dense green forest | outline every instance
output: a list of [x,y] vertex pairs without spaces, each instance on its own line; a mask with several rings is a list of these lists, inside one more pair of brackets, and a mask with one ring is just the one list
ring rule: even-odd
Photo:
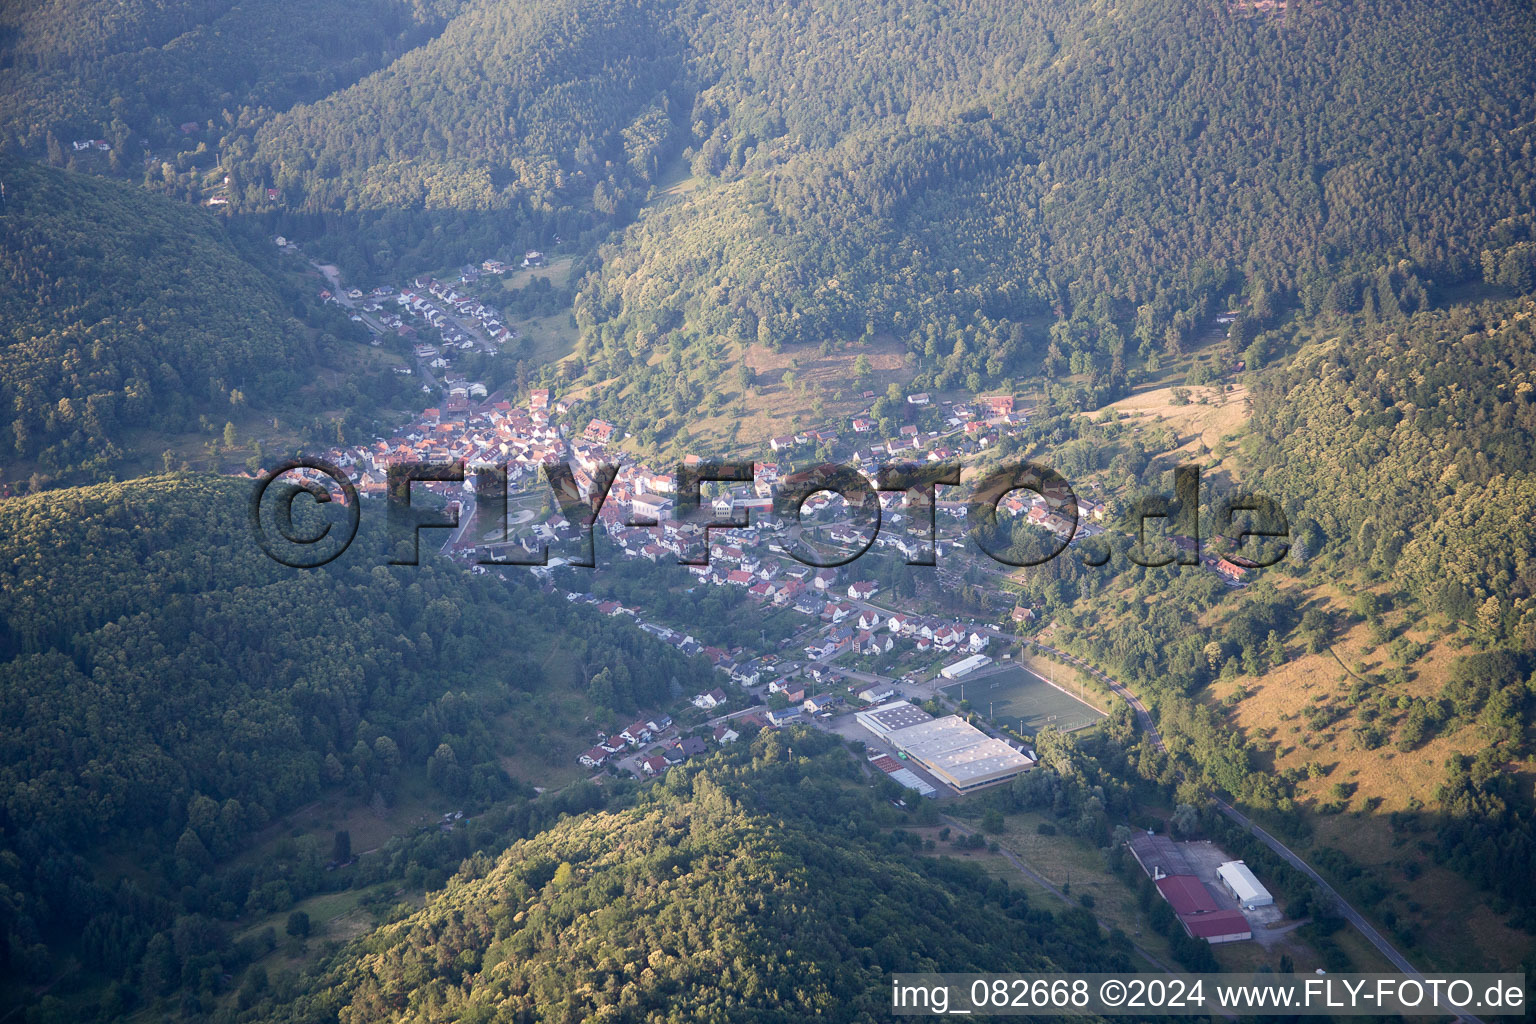
[[29,150],[68,146],[76,139],[103,138],[113,146],[107,154],[89,153],[81,159],[133,174],[147,155],[183,140],[206,143],[217,140],[244,107],[280,109],[329,94],[430,38],[458,6],[455,0],[374,0],[318,3],[313,0],[209,0],[172,4],[140,0],[52,0],[0,10],[0,91],[8,100],[0,114],[0,139]]
[[[548,685],[542,665],[550,642],[559,637],[576,681],[609,667],[613,706],[622,712],[653,705],[708,678],[708,670],[644,635],[517,583],[471,576],[454,566],[386,567],[381,538],[367,532],[335,564],[312,572],[285,569],[256,549],[246,518],[247,482],[185,475],[57,491],[0,502],[0,862],[0,962],[9,976],[43,982],[65,968],[71,955],[131,982],[147,943],[186,913],[222,922],[275,907],[308,891],[286,862],[227,864],[266,823],[325,792],[341,792],[387,807],[402,779],[424,774],[445,798],[474,808],[519,791],[499,764],[505,741],[494,721],[528,718]],[[109,850],[117,864],[135,864],[130,883],[100,863]]]
[[[957,18],[908,23],[881,57],[905,69],[896,82],[825,72],[846,50],[765,45],[752,70],[729,68],[695,96],[692,170],[711,182],[680,201],[649,211],[606,251],[602,268],[577,300],[591,376],[628,384],[623,398],[667,412],[657,381],[682,374],[706,390],[715,364],[738,358],[730,342],[817,346],[888,333],[904,343],[921,369],[913,389],[987,386],[1005,377],[1087,373],[1111,395],[1125,386],[1129,369],[1185,350],[1220,303],[1237,302],[1261,324],[1283,306],[1339,307],[1349,272],[1406,259],[1407,302],[1425,302],[1424,281],[1468,278],[1501,220],[1529,214],[1535,153],[1523,127],[1535,116],[1524,52],[1536,39],[1523,12],[1474,19],[1423,4],[1293,5],[1284,20],[1234,17],[1210,6],[1143,3],[1068,31],[999,32],[987,49],[963,53],[1019,68],[995,81],[974,66],[970,91],[925,74],[927,57],[948,51]],[[868,21],[852,15],[826,30],[856,34]],[[973,5],[966,16],[988,18],[986,5]]]
[[276,987],[243,1018],[255,1021],[403,1021],[429,1014],[449,1019],[529,1021],[640,1020],[872,1021],[888,1018],[890,972],[930,970],[1108,970],[1129,967],[1126,937],[1106,938],[1086,910],[1054,914],[1033,908],[1024,893],[967,865],[917,856],[899,826],[909,820],[857,781],[860,770],[834,737],[768,730],[697,767],[675,770],[626,809],[569,819],[492,857],[472,856],[423,909],[343,949],[316,977]]
[[[1398,298],[1410,312],[1426,305],[1429,289],[1477,277],[1485,249],[1505,252],[1498,274],[1529,275],[1530,255],[1499,235],[1528,224],[1536,162],[1536,102],[1525,54],[1536,47],[1536,29],[1524,11],[1487,3],[1474,12],[1398,0],[1289,6],[1281,16],[1146,0],[1115,9],[978,1],[949,10],[877,0],[847,0],[830,8],[698,1],[676,8],[639,0],[565,0],[539,4],[467,2],[312,18],[364,24],[393,42],[348,33],[342,51],[390,54],[351,85],[337,72],[326,91],[270,94],[228,69],[209,72],[228,92],[215,127],[143,173],[147,185],[193,196],[209,174],[227,174],[231,216],[305,240],[363,281],[551,243],[556,236],[601,256],[576,298],[581,360],[566,370],[609,383],[606,400],[649,415],[661,442],[748,345],[826,347],[889,335],[909,351],[918,389],[977,388],[1016,378],[1077,376],[1088,404],[1101,403],[1198,340],[1218,306],[1239,305],[1259,330],[1284,309],[1341,310],[1382,265],[1403,277]],[[65,29],[64,0],[14,20],[10,50],[16,67],[144,45],[147,53],[224,16],[282,21],[285,11],[210,8],[177,16],[129,4],[97,38]],[[690,172],[697,187],[661,202],[646,202],[658,184]],[[126,105],[144,105],[145,84],[126,74],[112,78]],[[316,64],[285,52],[276,67]]]
[[[857,336],[867,323],[908,334],[917,290],[946,304],[922,313],[1024,317],[1035,306],[1093,306],[1102,296],[1122,322],[1144,307],[1153,344],[1233,287],[1264,303],[1327,290],[1329,271],[1392,255],[1436,277],[1468,273],[1491,224],[1530,207],[1532,93],[1524,55],[1536,40],[1525,12],[1487,3],[1473,11],[1387,0],[1357,5],[1294,4],[1279,17],[1157,0],[1121,5],[1111,16],[1090,5],[967,3],[952,9],[869,0],[810,7],[697,1],[676,8],[638,0],[411,5],[378,2],[376,10],[303,12],[337,34],[310,55],[263,35],[242,43],[241,58],[276,47],[273,68],[328,68],[311,90],[262,86],[225,58],[204,75],[173,59],[181,79],[217,81],[224,92],[209,140],[234,180],[234,209],[271,211],[263,187],[278,187],[282,206],[356,269],[413,271],[509,243],[623,224],[677,153],[704,179],[748,183],[729,203],[735,228],[757,242],[739,259],[730,252],[745,241],[712,230],[712,188],[628,243],[642,261],[682,262],[683,305],[725,277],[724,316],[782,341]],[[162,54],[189,32],[231,37],[218,20],[243,17],[272,27],[295,15],[278,4],[165,11],[121,4],[99,31],[84,30],[93,4],[59,1],[11,20],[7,52],[13,67],[51,66],[139,48]],[[127,127],[147,131],[150,83],[106,66]],[[376,54],[380,68],[350,85],[338,70],[362,60]],[[833,277],[839,294],[812,294]]]
[[153,426],[162,436],[196,428],[200,415],[222,423],[242,407],[294,409],[316,366],[334,355],[338,337],[320,326],[351,336],[344,316],[336,324],[317,314],[315,300],[277,270],[271,243],[243,237],[201,210],[103,178],[5,161],[0,164],[0,297],[3,363],[0,367],[0,403],[4,409],[0,448],[51,471],[78,468],[103,476],[115,471],[131,430]]
[[1244,449],[1264,485],[1294,498],[1296,510],[1317,523],[1331,543],[1316,552],[1375,578],[1393,578],[1427,607],[1461,621],[1483,641],[1536,649],[1536,557],[1528,544],[1513,543],[1536,513],[1536,306],[1530,299],[1464,305],[1403,317],[1386,278],[1366,296],[1375,312],[1307,346],[1281,371],[1268,375],[1254,394],[1255,413]]
[[[256,214],[268,227],[308,239],[356,273],[395,273],[532,245],[562,231],[571,238],[612,221],[620,206],[631,208],[677,148],[683,38],[669,11],[648,3],[564,0],[559,3],[467,4],[436,37],[351,86],[282,111],[249,105],[218,127],[220,159],[232,176],[233,209]],[[275,187],[283,198],[274,205],[265,189]]]

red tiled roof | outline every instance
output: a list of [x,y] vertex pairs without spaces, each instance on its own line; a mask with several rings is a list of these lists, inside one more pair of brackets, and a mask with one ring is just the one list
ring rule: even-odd
[[1236,910],[1224,910],[1210,913],[1187,916],[1180,918],[1186,929],[1193,937],[1206,939],[1225,936],[1251,936],[1251,927],[1242,913]]
[[1178,915],[1202,914],[1219,910],[1219,906],[1198,879],[1191,875],[1170,875],[1156,881],[1156,886]]

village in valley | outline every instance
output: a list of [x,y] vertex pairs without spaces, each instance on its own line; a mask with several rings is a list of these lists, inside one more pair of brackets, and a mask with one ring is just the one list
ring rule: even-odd
[[1222,0],[1210,4],[806,3],[46,0],[0,14],[0,294],[5,297],[0,625],[0,1024],[219,1024],[769,1018],[851,1024],[898,1015],[1075,1014],[1253,1021],[1303,1015],[1490,1021],[1530,1006],[1535,956],[1536,770],[1536,126],[1536,11],[1532,4]]
[[[743,721],[766,728],[804,723],[864,741],[876,766],[922,796],[951,795],[1013,777],[1033,764],[1030,736],[1039,727],[1081,728],[1104,714],[1086,698],[1012,661],[1026,633],[1040,626],[1029,604],[963,613],[885,591],[871,564],[905,567],[932,558],[939,587],[954,589],[969,571],[1005,579],[1009,567],[986,559],[968,539],[967,502],[935,493],[932,533],[925,514],[913,515],[904,492],[880,492],[881,518],[874,535],[851,521],[843,498],[813,485],[828,456],[871,477],[881,465],[972,462],[1029,424],[1029,413],[1011,393],[942,400],[921,392],[899,396],[910,419],[885,438],[869,411],[840,422],[770,438],[754,456],[752,480],[702,486],[700,511],[715,517],[708,529],[679,512],[674,468],[650,466],[625,449],[625,426],[593,417],[580,422],[579,402],[533,386],[519,403],[454,370],[460,352],[492,353],[519,336],[497,307],[468,291],[480,278],[544,266],[544,253],[529,250],[518,267],[495,259],[462,268],[453,282],[423,274],[403,286],[343,290],[329,267],[321,299],[347,307],[378,344],[390,333],[405,341],[414,364],[395,367],[440,401],[388,437],[334,447],[323,456],[346,472],[365,500],[383,497],[392,465],[463,463],[463,484],[418,484],[459,516],[442,552],[478,574],[532,572],[546,590],[628,622],[685,653],[705,658],[722,677],[720,688],[681,697],[673,711],[599,729],[579,761],[592,771],[656,778],[674,764],[736,738]],[[602,583],[575,566],[595,564],[645,576],[647,593],[681,589],[690,600],[704,587],[740,591],[733,615],[756,622],[756,642],[730,643],[710,634],[714,624],[684,615],[691,626],[635,600],[599,593]],[[961,737],[941,726],[943,757],[924,757],[867,714],[893,708],[909,730],[971,708],[958,681],[969,677],[1030,694],[1020,705],[1040,712],[1007,724],[970,714]],[[1070,545],[1105,533],[1108,510],[1103,500],[1046,491],[1012,490],[997,503],[1000,522],[1024,521]],[[805,495],[800,518],[821,547],[822,559],[796,557],[791,548],[807,542],[774,516],[774,500],[785,488]],[[481,475],[505,471],[507,495],[505,518],[475,507]],[[1201,562],[1233,586],[1244,585],[1247,569],[1209,553]],[[550,491],[548,467],[566,468],[578,494],[560,499]],[[601,502],[590,532],[569,517],[574,507],[588,514],[594,500]],[[605,494],[597,482],[605,465],[619,467]]]

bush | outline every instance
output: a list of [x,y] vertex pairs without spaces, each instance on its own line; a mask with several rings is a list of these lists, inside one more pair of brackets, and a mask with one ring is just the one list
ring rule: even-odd
[[311,924],[309,916],[305,911],[294,911],[288,915],[286,926],[286,933],[291,936],[300,937],[306,937],[310,934]]

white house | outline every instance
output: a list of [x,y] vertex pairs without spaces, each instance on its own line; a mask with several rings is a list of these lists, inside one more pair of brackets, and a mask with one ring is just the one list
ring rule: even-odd
[[692,698],[691,703],[694,706],[704,710],[709,710],[714,708],[718,703],[712,693],[701,693]]

